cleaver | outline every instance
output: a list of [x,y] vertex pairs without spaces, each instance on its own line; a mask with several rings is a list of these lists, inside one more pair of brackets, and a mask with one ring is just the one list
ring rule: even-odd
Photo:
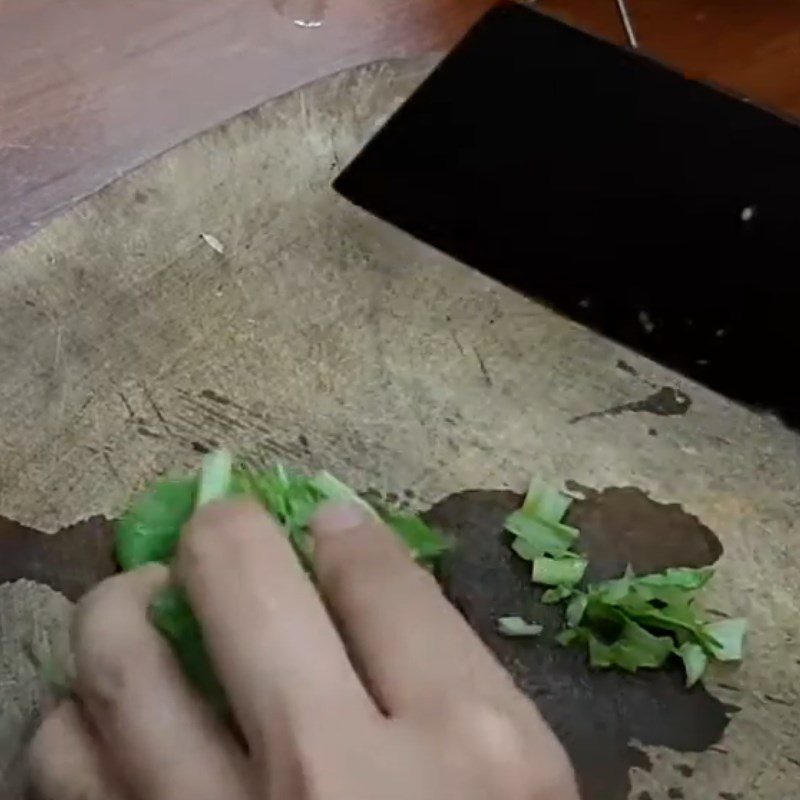
[[583,32],[522,3],[502,2],[485,15],[333,182],[336,190],[354,203],[429,244],[600,332],[740,402],[779,414],[790,424],[800,426],[800,383],[795,374],[800,336],[800,133],[797,123],[715,88],[687,78],[651,58]]

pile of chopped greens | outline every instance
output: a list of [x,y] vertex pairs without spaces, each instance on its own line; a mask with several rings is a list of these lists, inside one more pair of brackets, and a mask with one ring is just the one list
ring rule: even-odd
[[[206,456],[200,475],[157,482],[136,499],[118,523],[116,534],[116,555],[121,567],[128,570],[153,562],[169,564],[174,556],[183,528],[197,507],[214,500],[243,495],[255,498],[282,524],[299,559],[308,572],[313,572],[313,542],[308,526],[319,505],[329,501],[347,501],[359,503],[386,522],[408,546],[415,559],[426,567],[432,567],[449,545],[443,536],[416,515],[392,507],[369,503],[327,471],[309,477],[291,472],[279,465],[268,470],[254,471],[242,466],[235,466],[229,453],[221,451]],[[225,699],[205,650],[200,626],[181,587],[172,585],[156,598],[151,609],[153,622],[172,645],[188,677],[216,707],[225,708]]]
[[[702,676],[710,660],[731,661],[741,660],[746,619],[732,619],[710,622],[696,604],[697,594],[714,575],[713,568],[675,568],[658,573],[636,576],[629,567],[622,577],[580,587],[589,561],[574,550],[580,531],[562,523],[572,498],[547,486],[532,484],[521,508],[506,519],[505,527],[514,537],[512,548],[522,558],[532,563],[532,582],[548,587],[540,599],[547,604],[564,604],[565,628],[557,637],[559,644],[581,646],[587,649],[591,666],[599,668],[618,668],[632,672],[644,668],[660,668],[672,654],[683,660],[688,687],[694,685]],[[511,636],[535,636],[542,628],[517,617],[505,617],[498,621],[499,632]]]

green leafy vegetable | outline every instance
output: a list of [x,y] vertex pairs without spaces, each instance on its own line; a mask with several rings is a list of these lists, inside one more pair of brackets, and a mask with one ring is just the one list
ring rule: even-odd
[[532,573],[533,582],[556,587],[572,587],[579,583],[583,576],[588,563],[586,559],[568,552],[558,557],[542,556],[534,559]]
[[556,604],[571,597],[574,593],[575,589],[571,586],[560,585],[549,589],[542,594],[541,601],[545,604]]
[[197,491],[197,478],[179,480],[168,480],[157,483],[138,499],[123,515],[117,524],[116,537],[116,555],[122,569],[129,570],[149,562],[167,562],[172,556],[181,528],[191,515],[195,507]]
[[588,641],[591,666],[602,668],[617,667],[633,673],[641,668],[657,668],[662,666],[673,650],[673,641],[669,636],[660,637],[654,635],[638,624],[630,620],[625,623],[620,632],[612,642],[607,643],[589,629],[585,629],[585,635]]
[[506,616],[498,619],[498,630],[502,635],[510,637],[534,637],[539,635],[543,629],[541,625],[535,623],[529,622],[518,616]]
[[197,494],[196,506],[199,507],[213,501],[225,498],[229,494],[232,477],[232,457],[228,451],[220,450],[209,454],[204,458]]
[[533,482],[521,507],[507,518],[504,528],[515,537],[511,546],[515,553],[532,564],[532,582],[550,587],[541,596],[544,604],[564,603],[566,628],[555,638],[564,646],[579,645],[587,649],[591,665],[598,668],[618,668],[633,672],[643,668],[660,668],[672,654],[683,661],[688,686],[694,685],[702,676],[710,660],[728,661],[741,659],[746,620],[738,619],[709,622],[696,604],[696,596],[714,576],[713,568],[674,568],[658,573],[636,576],[628,566],[623,576],[585,587],[581,586],[588,564],[587,559],[574,551],[580,532],[562,521],[571,501],[568,496]]
[[[317,509],[326,501],[348,501],[360,503],[372,513],[383,519],[408,546],[417,561],[430,568],[449,547],[447,540],[417,516],[391,507],[374,507],[329,473],[322,472],[310,477],[290,472],[280,465],[264,471],[254,471],[234,465],[230,453],[216,452],[206,457],[199,477],[159,481],[134,500],[119,522],[116,531],[116,554],[121,567],[127,571],[149,562],[170,563],[184,527],[197,506],[222,498],[245,494],[255,498],[282,524],[301,562],[309,572],[313,572],[313,541],[308,526]],[[203,645],[202,632],[181,587],[170,587],[156,599],[150,611],[155,625],[171,643],[187,675],[206,697],[219,708],[225,708],[224,697]]]
[[533,562],[532,578],[534,582],[557,587],[568,587],[577,584],[582,577],[586,567],[586,561],[571,551],[580,534],[578,530],[561,522],[571,502],[571,498],[540,483],[532,483],[520,509],[514,512],[506,519],[504,528],[515,537],[511,547],[522,558]]
[[527,515],[521,511],[517,511],[508,517],[505,523],[505,528],[529,546],[530,550],[534,557],[547,554],[558,555],[568,551],[572,547],[578,536],[577,530],[568,526],[557,523],[548,522],[532,516]]
[[676,649],[677,654],[682,659],[686,675],[686,683],[687,687],[692,687],[702,676],[708,664],[708,656],[702,647],[696,643],[692,642],[686,642]]
[[562,644],[580,643],[588,647],[591,665],[598,667],[617,667],[631,671],[640,668],[656,668],[661,666],[668,655],[674,654],[682,659],[689,687],[700,679],[710,659],[723,660],[741,659],[745,620],[727,620],[709,623],[696,604],[696,594],[712,577],[713,571],[707,568],[700,570],[682,568],[649,575],[635,576],[628,570],[624,577],[594,584],[584,591],[574,591],[566,610],[566,621],[572,635],[562,637]]

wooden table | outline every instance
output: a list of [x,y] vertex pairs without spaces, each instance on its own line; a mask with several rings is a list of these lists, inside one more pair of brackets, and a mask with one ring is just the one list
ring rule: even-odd
[[[359,63],[448,47],[489,4],[489,0],[328,0],[321,28],[301,29],[273,5],[300,0],[142,0],[136,3],[110,3],[105,0],[0,0],[0,246],[25,236],[43,220],[179,142],[242,111],[314,79]],[[794,0],[628,0],[643,49],[685,69],[789,112],[800,112],[800,8]],[[614,0],[545,0],[539,5],[589,29],[622,41],[623,36]]]

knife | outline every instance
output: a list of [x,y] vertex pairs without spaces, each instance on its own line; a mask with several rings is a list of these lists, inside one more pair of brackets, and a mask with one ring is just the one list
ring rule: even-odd
[[796,122],[682,75],[635,49],[620,47],[517,2],[502,2],[484,16],[335,180],[335,189],[359,206],[441,250],[593,328],[738,401],[780,413],[789,423],[800,425],[800,389],[793,379],[796,310],[800,293],[800,130]]

